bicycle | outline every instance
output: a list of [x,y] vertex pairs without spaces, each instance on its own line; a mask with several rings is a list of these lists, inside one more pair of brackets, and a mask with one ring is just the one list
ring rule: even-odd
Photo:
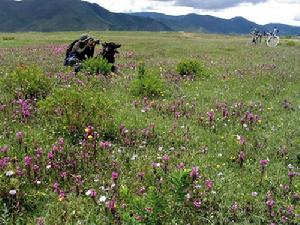
[[278,36],[273,33],[267,33],[267,37],[266,44],[268,47],[275,47],[279,44],[280,40],[279,36]]

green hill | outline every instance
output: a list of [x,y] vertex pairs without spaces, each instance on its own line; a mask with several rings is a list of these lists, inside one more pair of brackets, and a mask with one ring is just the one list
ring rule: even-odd
[[119,13],[112,13],[96,4],[93,4],[78,0],[25,0],[21,1],[1,0],[0,5],[0,30],[8,32],[21,31],[58,31],[81,30],[139,30],[143,31],[146,30],[150,31],[169,30],[171,29],[160,22],[150,18],[145,18]]

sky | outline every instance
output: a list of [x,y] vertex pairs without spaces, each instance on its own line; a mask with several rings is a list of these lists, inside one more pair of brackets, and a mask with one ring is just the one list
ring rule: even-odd
[[249,20],[263,25],[269,23],[279,23],[300,26],[300,0],[85,0],[93,3],[97,3],[101,6],[113,12],[158,12],[170,15],[184,15],[190,13],[195,13],[203,15],[210,15],[228,19],[238,16],[241,16]]

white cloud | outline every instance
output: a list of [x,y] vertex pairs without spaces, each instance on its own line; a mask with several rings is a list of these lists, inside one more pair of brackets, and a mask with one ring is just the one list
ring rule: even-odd
[[[115,12],[139,12],[146,11],[159,12],[171,15],[182,15],[192,13],[211,15],[223,18],[231,18],[237,16],[241,16],[247,19],[260,24],[273,23],[282,23],[300,26],[300,0],[202,0],[204,1],[196,0],[85,0],[91,2],[96,3],[109,10]],[[200,8],[199,2],[206,3],[205,7]],[[197,7],[190,7],[195,6]]]
[[231,7],[236,6],[242,3],[250,3],[255,4],[263,2],[265,2],[268,0],[200,0],[202,1],[198,0],[151,0],[153,1],[168,2],[172,2],[172,4],[179,6],[186,6],[198,9],[208,9],[212,10],[228,8]]

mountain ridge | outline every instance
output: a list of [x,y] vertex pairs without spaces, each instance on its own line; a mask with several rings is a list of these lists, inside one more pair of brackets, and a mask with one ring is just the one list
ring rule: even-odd
[[282,35],[300,35],[300,27],[293,26],[282,24],[272,24],[260,25],[250,21],[242,17],[236,17],[229,19],[224,19],[208,15],[189,14],[178,16],[173,16],[160,13],[149,12],[131,13],[113,13],[95,3],[91,3],[79,0],[24,0],[20,1],[8,0],[0,0],[0,32],[41,31],[47,32],[52,31],[72,31],[95,30],[109,30],[132,31],[175,31],[198,32],[216,33],[225,34],[247,34],[255,27],[263,31],[268,31],[272,30],[274,26],[278,27]]

